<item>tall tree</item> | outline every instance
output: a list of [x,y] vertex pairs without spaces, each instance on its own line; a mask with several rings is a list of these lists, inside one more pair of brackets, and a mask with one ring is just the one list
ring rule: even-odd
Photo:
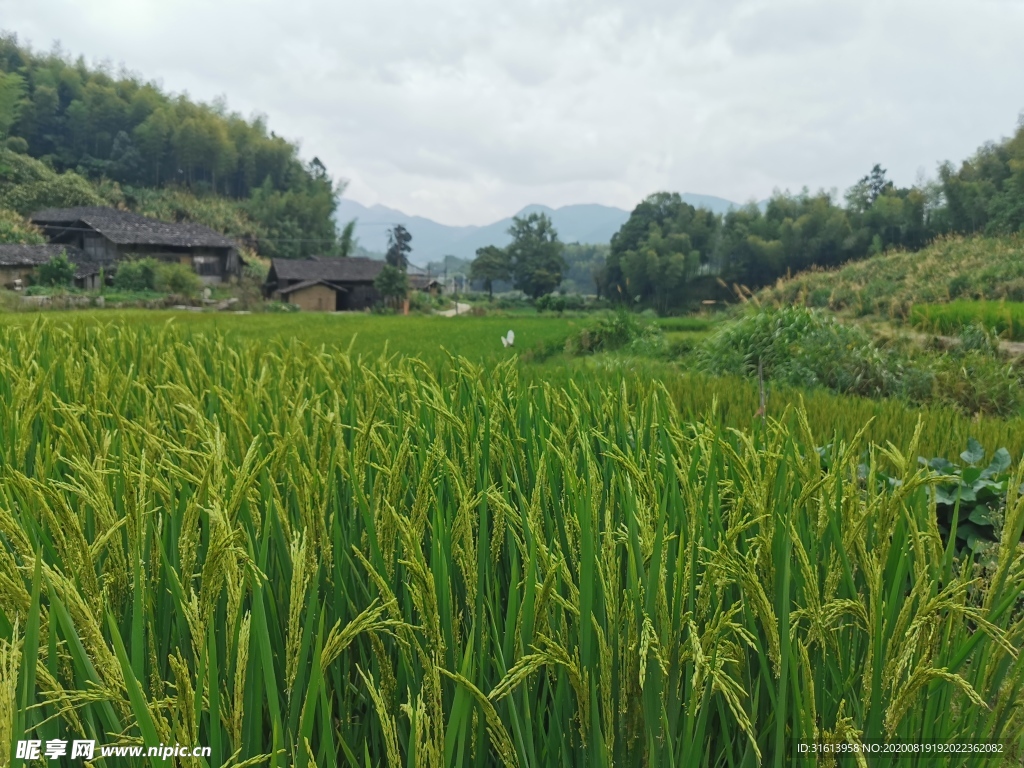
[[713,243],[719,228],[719,219],[711,211],[696,208],[684,202],[678,193],[659,192],[648,197],[636,207],[625,224],[612,238],[610,251],[602,277],[608,297],[654,305],[664,310],[681,305],[688,295],[688,284],[710,261]]
[[477,249],[475,258],[470,266],[470,279],[483,281],[484,285],[490,297],[493,297],[493,281],[509,280],[511,277],[508,254],[505,250],[496,246],[492,245]]
[[384,266],[375,281],[375,287],[387,305],[392,306],[396,305],[398,301],[405,298],[409,289],[408,277],[404,270],[389,264]]
[[389,230],[388,237],[388,248],[385,257],[388,264],[403,271],[407,270],[408,262],[408,255],[411,251],[411,245],[412,235],[400,223]]
[[561,283],[565,263],[562,253],[562,245],[550,219],[544,214],[532,213],[526,217],[515,217],[508,231],[513,239],[507,249],[509,269],[516,287],[535,299],[551,292]]
[[356,244],[354,233],[357,221],[353,219],[346,224],[342,231],[338,241],[338,255],[344,258],[351,256]]
[[0,70],[0,139],[6,139],[11,128],[18,120],[25,102],[25,81],[22,76],[15,72],[5,73]]

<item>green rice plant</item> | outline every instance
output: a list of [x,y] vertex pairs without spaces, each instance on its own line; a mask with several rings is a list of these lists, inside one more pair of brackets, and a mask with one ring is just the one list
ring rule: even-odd
[[947,304],[923,304],[914,306],[911,312],[910,321],[914,326],[931,333],[955,335],[972,326],[979,324],[1006,339],[1016,341],[1024,340],[1024,303],[1001,301],[955,301]]
[[678,332],[682,331],[695,332],[699,332],[708,330],[714,325],[715,320],[711,318],[702,316],[680,316],[660,318],[656,321],[656,325],[664,331],[669,332]]
[[[689,418],[666,387],[644,376],[576,376],[560,384],[526,380],[513,359],[485,367],[462,357],[438,361],[347,353],[290,341],[230,343],[224,336],[118,323],[61,325],[44,320],[0,329],[0,687],[16,703],[0,705],[0,736],[209,745],[213,755],[184,765],[504,766],[726,766],[834,764],[797,754],[796,744],[814,741],[999,742],[1008,765],[1024,751],[1024,558],[1016,543],[1024,531],[1023,464],[1007,485],[1004,532],[992,573],[978,577],[943,547],[930,490],[941,480],[917,463],[923,427],[915,429],[905,450],[814,432],[800,408],[737,431],[723,427],[717,408]],[[870,468],[885,467],[896,483],[864,484],[858,470],[864,448]],[[871,760],[880,766],[948,764],[922,757]],[[815,445],[834,445],[824,470]],[[969,754],[962,765],[993,764]]]

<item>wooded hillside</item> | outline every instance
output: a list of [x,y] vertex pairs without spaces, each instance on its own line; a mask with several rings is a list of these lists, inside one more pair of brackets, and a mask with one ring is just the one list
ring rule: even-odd
[[[185,95],[175,95],[133,73],[88,65],[82,57],[74,60],[58,50],[43,55],[19,43],[15,35],[0,35],[0,142],[9,152],[0,159],[0,183],[17,184],[27,171],[15,155],[33,158],[55,174],[50,187],[36,187],[32,196],[7,201],[6,206],[25,214],[32,206],[65,204],[67,195],[85,204],[89,187],[98,198],[110,202],[180,214],[186,212],[205,223],[222,215],[226,206],[256,226],[245,226],[259,251],[268,256],[299,256],[333,251],[338,241],[333,217],[342,185],[334,181],[317,157],[306,163],[300,158],[297,145],[269,131],[264,117],[243,118],[222,103],[200,104]],[[171,190],[162,201],[149,190]]]

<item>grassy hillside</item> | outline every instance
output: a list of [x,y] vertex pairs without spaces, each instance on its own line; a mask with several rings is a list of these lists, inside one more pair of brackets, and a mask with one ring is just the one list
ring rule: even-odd
[[799,274],[762,291],[758,297],[764,304],[795,304],[849,311],[858,315],[876,314],[901,319],[908,317],[914,304],[944,303],[958,299],[1024,300],[1024,237],[1016,235],[1002,238],[980,237],[953,237],[941,238],[923,250],[915,252],[900,251],[887,253],[833,270],[813,270]]

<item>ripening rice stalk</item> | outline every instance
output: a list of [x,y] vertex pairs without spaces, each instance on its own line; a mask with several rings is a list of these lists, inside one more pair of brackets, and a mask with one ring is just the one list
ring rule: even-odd
[[[822,432],[799,407],[747,429],[727,429],[717,402],[698,418],[679,408],[680,394],[640,376],[528,383],[513,362],[485,369],[458,358],[433,367],[413,359],[364,359],[294,343],[228,345],[221,336],[41,323],[0,333],[0,685],[0,725],[11,738],[94,738],[103,743],[194,742],[212,748],[208,765],[482,766],[789,765],[797,742],[873,740],[1002,742],[1008,751],[1024,749],[1024,556],[1016,543],[1024,531],[1023,464],[1010,487],[1002,543],[990,568],[977,571],[943,545],[928,490],[935,481],[916,461],[928,423],[907,433],[898,423],[885,447],[865,441],[865,432]],[[896,486],[865,481],[861,460],[896,477]],[[814,447],[833,442],[828,467]]]

